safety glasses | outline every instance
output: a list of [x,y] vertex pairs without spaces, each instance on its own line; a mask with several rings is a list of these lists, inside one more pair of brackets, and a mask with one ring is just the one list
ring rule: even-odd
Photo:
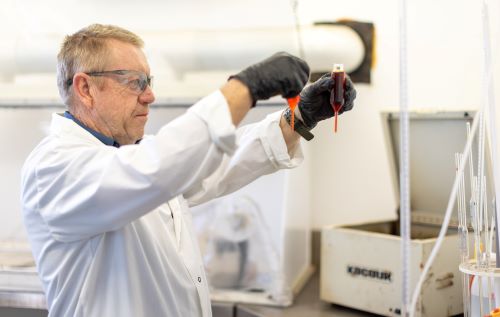
[[[111,71],[87,72],[84,73],[90,76],[94,76],[98,77],[103,76],[107,76],[111,77],[116,80],[121,84],[130,88],[135,92],[139,94],[145,91],[148,86],[152,88],[153,80],[153,76],[148,76],[144,73],[139,71],[129,70],[113,70]],[[68,87],[72,85],[72,78],[67,81]]]

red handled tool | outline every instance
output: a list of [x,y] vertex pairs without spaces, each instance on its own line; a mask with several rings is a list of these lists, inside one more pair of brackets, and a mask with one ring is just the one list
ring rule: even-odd
[[294,123],[295,109],[298,104],[300,100],[300,95],[298,95],[296,96],[291,98],[287,98],[287,100],[289,107],[291,111],[291,126],[292,130],[296,130],[294,128]]

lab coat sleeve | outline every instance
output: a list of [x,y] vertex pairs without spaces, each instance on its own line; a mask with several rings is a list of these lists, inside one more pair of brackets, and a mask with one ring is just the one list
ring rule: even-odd
[[[22,180],[22,201],[25,212],[35,212],[39,213],[55,239],[68,242],[87,238],[105,232],[116,230],[138,218],[174,197],[184,193],[210,175],[219,167],[224,156],[232,154],[235,149],[235,128],[231,121],[227,103],[221,92],[218,91],[198,102],[183,115],[161,128],[157,135],[144,138],[140,144],[130,145],[115,148],[96,143],[95,139],[76,136],[67,131],[60,131],[34,151],[24,166]],[[84,133],[82,129],[74,126],[74,122],[66,122],[62,125],[73,132]],[[57,120],[68,120],[63,117]]]
[[262,121],[239,128],[236,133],[238,147],[233,155],[224,155],[222,162],[215,172],[194,187],[184,195],[190,206],[194,206],[215,198],[228,194],[237,190],[261,176],[272,173],[278,170],[293,168],[299,165],[303,160],[303,153],[300,145],[291,153],[289,154],[281,129],[279,125],[281,117],[281,111],[269,115]]

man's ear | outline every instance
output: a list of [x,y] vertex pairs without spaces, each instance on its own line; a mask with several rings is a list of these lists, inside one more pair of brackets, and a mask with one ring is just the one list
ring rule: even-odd
[[90,88],[90,76],[84,73],[76,73],[73,78],[73,82],[72,89],[73,87],[74,96],[78,98],[81,102],[84,105],[88,108],[91,108],[93,106],[94,98],[92,91]]

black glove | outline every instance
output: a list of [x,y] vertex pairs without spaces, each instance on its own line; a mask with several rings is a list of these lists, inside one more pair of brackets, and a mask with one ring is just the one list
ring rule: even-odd
[[[299,108],[303,121],[307,127],[311,129],[314,128],[319,121],[330,118],[334,115],[333,107],[330,103],[330,96],[334,83],[330,73],[327,73],[315,82],[304,88],[300,95]],[[340,114],[353,108],[353,102],[356,97],[356,91],[352,82],[346,73],[345,79],[344,104],[339,113]]]
[[258,100],[264,100],[276,95],[280,95],[286,98],[294,97],[298,95],[308,80],[309,76],[309,67],[306,62],[296,57],[284,52],[279,52],[264,60],[256,64],[250,66],[239,73],[228,78],[236,78],[245,84],[249,89],[253,99],[253,107]]

